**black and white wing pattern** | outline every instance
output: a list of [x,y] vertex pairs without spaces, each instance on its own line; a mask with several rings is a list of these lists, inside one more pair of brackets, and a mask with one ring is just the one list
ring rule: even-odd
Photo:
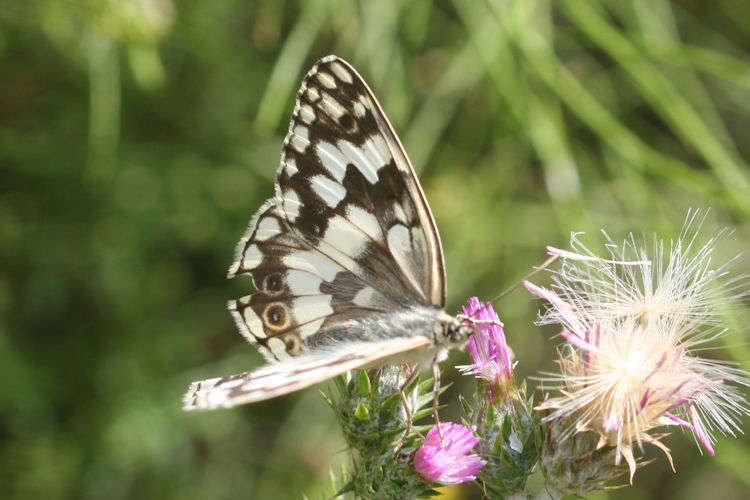
[[440,238],[428,205],[406,153],[371,90],[351,66],[336,56],[322,58],[303,79],[283,148],[273,197],[261,206],[238,245],[236,257],[228,276],[250,275],[258,292],[230,302],[228,306],[242,334],[274,364],[243,374],[193,383],[183,399],[185,410],[228,407],[275,397],[304,388],[352,369],[392,362],[410,353],[426,351],[430,360],[456,321],[442,311],[445,299],[445,273]]

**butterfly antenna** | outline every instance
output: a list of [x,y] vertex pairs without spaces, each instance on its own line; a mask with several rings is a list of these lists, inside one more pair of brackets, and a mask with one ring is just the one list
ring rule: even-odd
[[534,269],[526,275],[520,280],[493,299],[488,302],[493,303],[503,298],[514,290],[525,281],[532,277],[541,271],[547,268],[559,258],[559,255],[553,255],[540,265]]

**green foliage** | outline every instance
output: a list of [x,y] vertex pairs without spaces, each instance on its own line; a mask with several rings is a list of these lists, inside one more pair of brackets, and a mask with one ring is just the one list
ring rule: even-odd
[[[698,2],[653,0],[559,1],[538,0],[342,1],[213,0],[209,2],[70,0],[8,0],[0,8],[0,372],[0,478],[4,498],[289,498],[323,491],[345,445],[333,417],[314,390],[232,411],[184,415],[179,400],[189,381],[245,371],[264,362],[237,333],[224,303],[251,292],[249,280],[224,280],[235,245],[253,212],[270,196],[280,148],[301,78],[317,58],[333,52],[354,63],[377,95],[409,152],[441,230],[448,272],[449,312],[473,294],[488,300],[544,259],[544,245],[566,246],[570,231],[587,231],[595,239],[601,227],[617,238],[629,231],[675,235],[688,208],[713,207],[707,225],[736,227],[736,238],[722,247],[728,258],[749,247],[750,2]],[[718,441],[716,458],[704,456],[686,439],[665,440],[675,456],[676,475],[661,460],[638,472],[635,487],[605,494],[617,499],[740,498],[750,497],[750,442],[746,436]],[[496,305],[519,363],[519,378],[554,368],[554,333],[531,326],[538,303],[517,291]],[[729,361],[747,363],[750,352],[745,338],[729,339]],[[481,499],[481,492],[463,488],[455,495]],[[450,362],[467,362],[457,353]],[[450,391],[442,402],[457,400]]]
[[520,390],[508,400],[502,399],[495,404],[489,404],[485,398],[476,402],[471,413],[471,419],[477,426],[477,434],[482,438],[476,450],[488,462],[476,477],[483,489],[493,498],[505,498],[524,491],[528,478],[533,471],[540,457],[541,441],[539,434],[540,416],[538,412],[533,411],[533,398],[527,399],[524,391]]
[[[415,428],[409,426],[400,391],[399,368],[391,367],[369,372],[363,371],[357,372],[347,381],[345,377],[337,377],[336,382],[337,394],[326,399],[336,414],[354,461],[347,485],[340,490],[341,494],[352,492],[357,499],[399,499],[428,498],[435,492],[415,471],[413,464],[413,454],[421,442]],[[404,390],[405,399],[415,420],[431,412],[431,408],[426,408],[433,400],[432,379],[421,382],[415,381]]]
[[578,433],[567,439],[559,439],[567,423],[563,422],[551,422],[548,427],[540,464],[547,480],[547,487],[552,491],[569,494],[582,495],[591,491],[612,487],[612,481],[627,475],[629,471],[628,466],[624,461],[617,463],[618,453],[615,447],[608,445],[600,445],[598,434],[591,432]]

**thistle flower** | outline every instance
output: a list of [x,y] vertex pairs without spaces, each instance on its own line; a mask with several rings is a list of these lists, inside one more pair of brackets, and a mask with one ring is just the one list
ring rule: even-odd
[[477,297],[473,297],[468,300],[467,306],[463,308],[462,314],[474,322],[475,330],[468,343],[468,347],[473,363],[469,365],[456,366],[464,374],[470,373],[488,382],[490,396],[491,398],[497,386],[506,386],[513,374],[512,352],[506,341],[502,323],[490,303],[482,303]]
[[715,311],[717,306],[746,295],[738,288],[745,283],[745,276],[729,278],[727,265],[716,265],[713,259],[716,242],[726,232],[721,232],[699,248],[697,212],[689,216],[681,236],[667,246],[658,240],[650,253],[638,246],[632,236],[620,246],[609,244],[612,260],[598,259],[574,237],[572,243],[578,255],[561,255],[565,259],[561,270],[555,272],[552,291],[525,282],[530,292],[547,300],[549,308],[540,315],[539,324],[560,324],[563,329],[561,335],[568,343],[560,358],[562,375],[551,375],[543,380],[557,383],[562,395],[547,400],[536,409],[550,410],[544,421],[571,421],[556,439],[566,439],[577,433],[592,431],[600,435],[597,449],[611,445],[616,451],[616,466],[623,457],[629,465],[631,481],[636,468],[633,446],[650,443],[662,449],[672,462],[668,448],[659,441],[662,436],[648,433],[657,426],[676,425],[691,430],[697,440],[713,455],[714,431],[734,436],[739,431],[738,415],[749,415],[750,409],[735,385],[750,385],[748,373],[723,362],[697,357],[696,352],[725,332]]
[[469,428],[462,425],[449,422],[445,422],[433,427],[428,433],[424,441],[415,454],[414,465],[415,470],[428,482],[435,482],[446,485],[463,483],[474,479],[485,463],[477,454],[468,454],[481,439],[473,436],[474,427]]
[[[403,377],[399,366],[388,366],[368,371],[364,370],[335,378],[335,388],[326,399],[338,418],[344,438],[351,452],[352,463],[349,471],[342,474],[339,482],[345,484],[336,496],[366,500],[389,498],[413,499],[427,497],[432,489],[414,469],[414,454],[421,442],[407,417],[402,400],[407,399],[414,420],[432,413],[432,401],[434,396],[432,380],[415,381],[407,387],[403,387]],[[352,495],[344,495],[348,491]]]

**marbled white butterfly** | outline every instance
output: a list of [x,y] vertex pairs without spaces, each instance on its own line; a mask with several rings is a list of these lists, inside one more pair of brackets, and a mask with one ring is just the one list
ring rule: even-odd
[[436,225],[412,167],[395,132],[367,84],[348,63],[333,55],[319,60],[303,80],[285,141],[275,183],[275,197],[266,201],[252,219],[237,249],[236,259],[229,271],[229,277],[246,274],[251,276],[257,292],[229,303],[229,308],[243,336],[256,345],[271,364],[254,371],[192,383],[183,400],[185,410],[221,408],[259,401],[294,392],[353,369],[410,361],[425,367],[442,359],[449,348],[464,341],[473,329],[444,311],[446,287],[443,254]]

